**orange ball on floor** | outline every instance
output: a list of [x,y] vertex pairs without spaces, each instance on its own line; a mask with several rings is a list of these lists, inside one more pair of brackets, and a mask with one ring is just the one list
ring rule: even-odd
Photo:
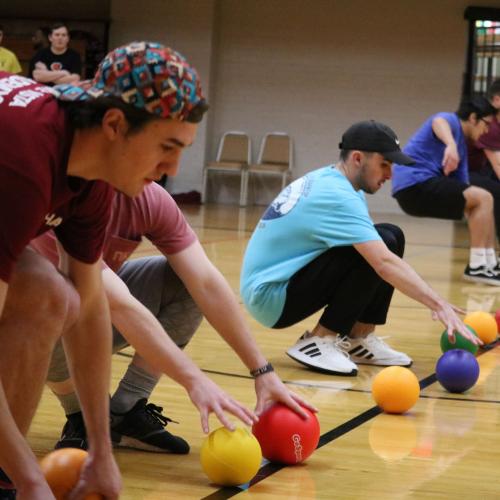
[[417,402],[420,392],[420,388],[418,380],[412,371],[406,368],[397,366],[393,366],[382,369],[373,379],[372,390],[372,394],[375,401],[378,406],[387,413],[394,413],[398,414],[406,412]]
[[485,344],[489,344],[493,342],[497,339],[498,331],[498,325],[493,315],[484,311],[475,311],[466,315],[464,319],[464,323],[474,329],[478,336]]
[[[82,466],[88,454],[86,451],[74,448],[63,448],[54,451],[45,456],[40,462],[40,466],[45,477],[56,499],[57,500],[64,500],[66,496],[76,485],[79,479]],[[96,493],[92,493],[85,496],[85,500],[101,500],[105,497]]]

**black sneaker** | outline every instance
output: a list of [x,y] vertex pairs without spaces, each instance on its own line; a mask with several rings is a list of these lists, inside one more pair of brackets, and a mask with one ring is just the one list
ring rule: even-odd
[[171,434],[164,428],[169,422],[174,422],[162,414],[163,408],[157,406],[151,403],[147,404],[147,399],[141,398],[130,411],[124,414],[118,414],[111,412],[111,437],[114,446],[131,448],[149,451],[160,452],[168,452],[178,454],[187,454],[190,448],[187,442],[180,437]]
[[500,275],[498,275],[491,269],[485,266],[480,266],[476,268],[471,268],[468,264],[464,271],[463,278],[468,281],[487,284],[495,286],[500,286]]
[[12,500],[16,499],[16,491],[12,482],[2,469],[0,467],[0,500]]
[[63,428],[60,440],[55,444],[55,449],[66,448],[76,448],[84,450],[88,449],[86,430],[82,413],[78,412],[67,416],[67,420]]

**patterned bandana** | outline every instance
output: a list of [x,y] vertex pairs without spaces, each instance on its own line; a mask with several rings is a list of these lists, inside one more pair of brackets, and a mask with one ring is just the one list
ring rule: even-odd
[[112,96],[121,98],[124,102],[164,118],[185,120],[193,109],[204,100],[198,74],[194,68],[177,52],[160,44],[148,42],[134,42],[111,51],[101,62],[93,80],[79,86],[64,84],[53,87],[58,99],[66,101],[86,100],[103,96]]

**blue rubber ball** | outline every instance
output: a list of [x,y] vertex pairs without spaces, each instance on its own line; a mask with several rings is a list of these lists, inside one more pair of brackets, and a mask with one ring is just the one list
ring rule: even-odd
[[444,353],[439,359],[436,366],[436,376],[441,385],[448,391],[454,393],[461,393],[466,391],[476,383],[478,379],[480,370],[479,365],[474,355],[467,351],[460,349],[453,349]]

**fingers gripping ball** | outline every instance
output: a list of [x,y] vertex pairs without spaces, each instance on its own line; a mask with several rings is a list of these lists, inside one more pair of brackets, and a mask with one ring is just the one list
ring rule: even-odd
[[320,427],[316,415],[307,408],[301,407],[310,417],[306,420],[286,406],[281,404],[275,404],[268,409],[259,417],[259,421],[254,424],[252,430],[259,442],[262,449],[263,456],[272,462],[291,464],[299,463],[307,459],[317,447],[320,435]]
[[[79,479],[82,466],[88,454],[83,450],[72,448],[63,448],[52,452],[45,456],[40,462],[40,466],[48,484],[57,500],[63,500],[76,485]],[[85,500],[100,500],[104,498],[99,494],[93,493],[85,496]]]
[[443,387],[450,392],[456,393],[460,393],[464,392],[473,386],[477,382],[480,371],[479,365],[475,357],[470,353],[461,349],[454,349],[444,353],[437,362],[436,369],[436,375],[438,380]]
[[464,323],[472,328],[477,334],[480,339],[486,344],[490,344],[496,340],[498,332],[497,324],[495,318],[489,313],[482,311],[476,311],[466,315],[464,319]]
[[420,386],[417,378],[411,370],[397,366],[392,366],[383,369],[375,376],[372,386],[372,395],[377,405],[386,413],[394,413],[398,414],[406,412],[417,402],[420,392]]
[[[440,344],[441,350],[443,353],[453,349],[462,349],[467,351],[474,355],[478,352],[478,346],[455,331],[455,344],[451,343],[448,336],[447,330],[444,330],[441,336]],[[477,334],[472,327],[467,325],[467,327],[476,337]]]
[[202,467],[205,473],[212,482],[224,486],[236,486],[246,483],[252,479],[259,469],[262,458],[261,450],[257,439],[245,428],[236,428],[234,432],[222,427],[210,433],[202,445],[200,458]]

